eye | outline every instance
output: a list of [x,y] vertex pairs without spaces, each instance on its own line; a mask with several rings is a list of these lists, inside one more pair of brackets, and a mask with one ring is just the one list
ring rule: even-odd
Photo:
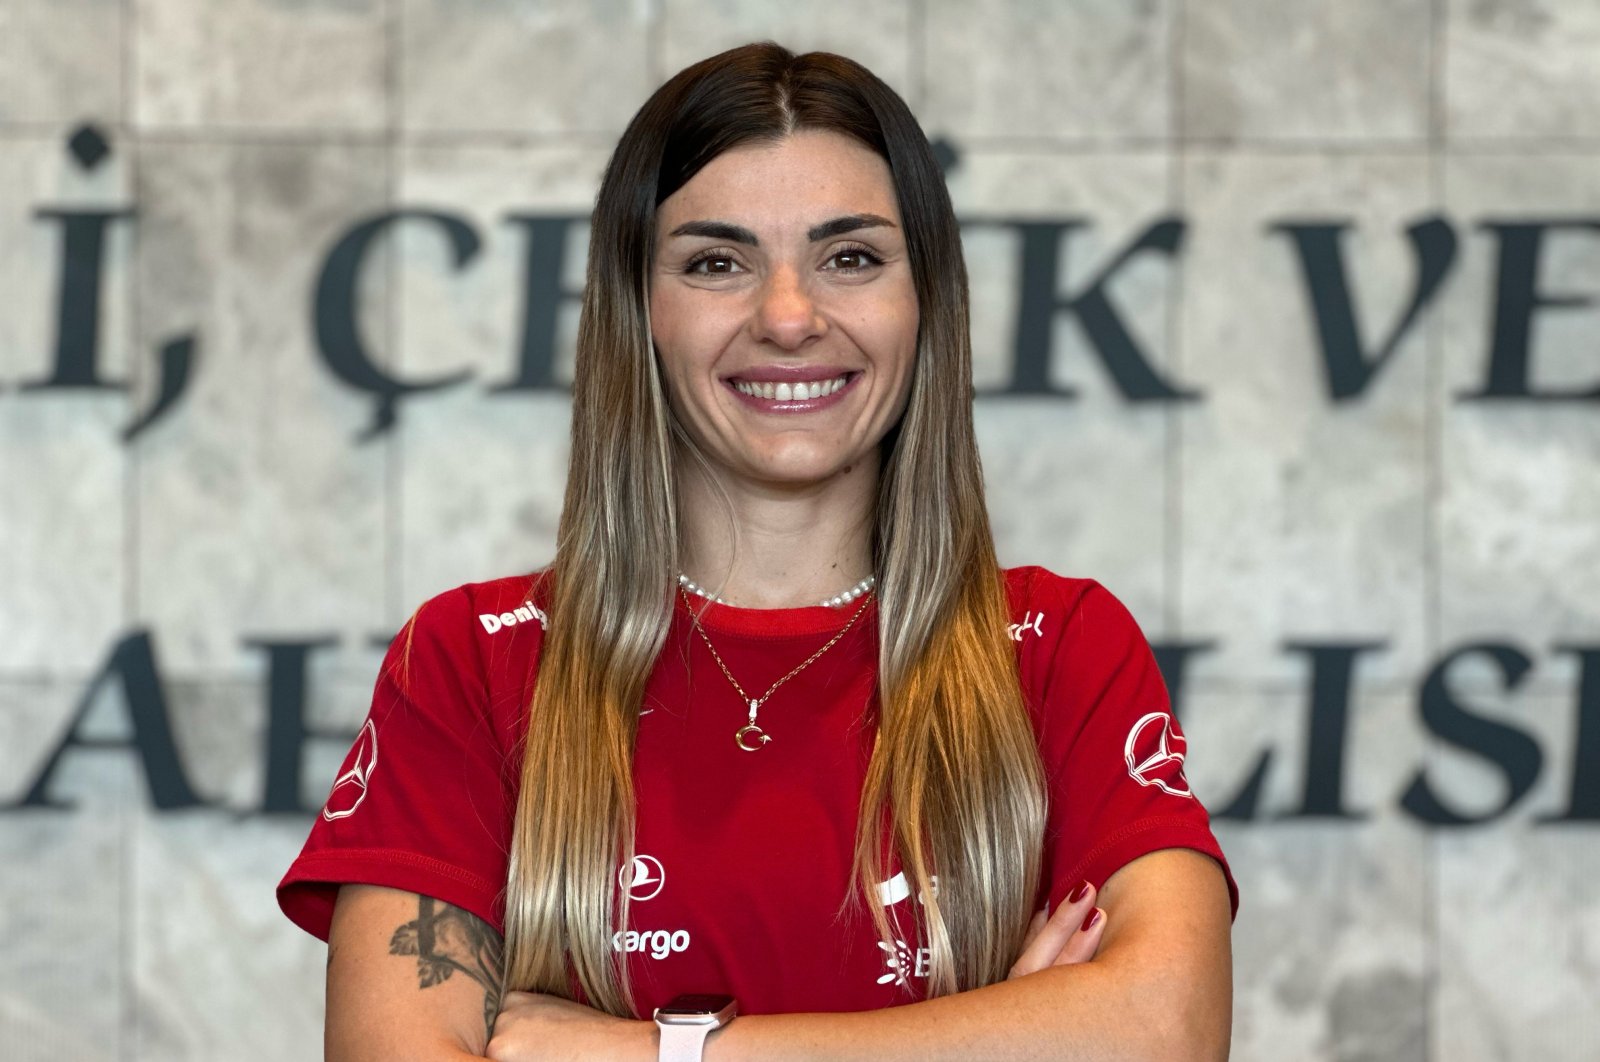
[[841,247],[830,256],[830,262],[842,259],[852,264],[842,264],[834,267],[834,271],[845,273],[858,273],[883,264],[883,260],[868,248],[860,245]]
[[[696,254],[684,267],[684,273],[704,275],[727,275],[737,271],[737,263],[733,257],[725,251],[718,249],[710,249]],[[701,264],[706,264],[708,268],[700,269]]]

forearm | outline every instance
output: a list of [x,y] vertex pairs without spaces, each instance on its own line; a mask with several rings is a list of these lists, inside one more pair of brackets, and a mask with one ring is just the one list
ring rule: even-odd
[[1181,1007],[1162,1008],[1159,989],[1128,976],[1126,968],[1089,963],[1056,967],[975,990],[898,1007],[862,1012],[742,1016],[708,1039],[705,1062],[775,1062],[825,1060],[875,1062],[898,1059],[940,1062],[1051,1060],[1058,1062],[1139,1062],[1226,1058],[1226,1029],[1221,1045],[1205,1042],[1211,1034],[1184,1027]]

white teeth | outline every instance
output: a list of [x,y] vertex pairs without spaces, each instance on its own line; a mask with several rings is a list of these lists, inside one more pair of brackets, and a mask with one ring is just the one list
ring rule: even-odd
[[734,385],[737,390],[747,395],[768,400],[785,401],[803,401],[831,395],[845,386],[848,381],[847,375],[827,380],[791,383],[787,382],[776,383],[768,382],[735,381]]

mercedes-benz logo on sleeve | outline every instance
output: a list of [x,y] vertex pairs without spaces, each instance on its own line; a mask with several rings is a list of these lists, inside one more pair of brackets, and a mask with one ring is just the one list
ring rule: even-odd
[[652,856],[640,854],[619,869],[619,885],[627,890],[631,900],[642,901],[651,899],[659,894],[664,884],[664,870],[661,862]]
[[351,766],[336,779],[322,812],[322,818],[332,821],[350,816],[357,810],[367,794],[369,782],[378,760],[378,745],[375,724],[369,719],[359,734],[349,757]]
[[1186,741],[1180,732],[1175,731],[1175,720],[1163,710],[1146,714],[1132,725],[1125,744],[1125,758],[1129,776],[1141,785],[1154,786],[1169,794],[1194,799],[1183,770],[1186,753]]

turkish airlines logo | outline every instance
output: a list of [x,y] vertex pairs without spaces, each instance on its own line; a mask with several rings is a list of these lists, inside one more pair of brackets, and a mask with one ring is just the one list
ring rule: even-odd
[[[691,933],[686,929],[657,929],[633,930],[615,932],[612,939],[613,950],[621,953],[646,955],[657,960],[665,959],[675,953],[686,951],[692,943]],[[639,854],[618,869],[618,883],[634,902],[649,900],[659,895],[664,885],[664,868],[659,860],[649,855]]]
[[643,901],[651,899],[658,895],[664,885],[664,869],[660,861],[650,855],[637,855],[626,865],[620,868],[618,877],[619,885],[628,891],[631,901]]
[[1186,755],[1186,739],[1175,728],[1175,720],[1166,712],[1158,711],[1145,714],[1131,728],[1125,744],[1125,760],[1130,777],[1142,786],[1154,786],[1169,794],[1194,799],[1183,771]]
[[354,746],[352,766],[336,779],[321,814],[325,820],[332,821],[350,816],[358,809],[367,794],[370,778],[376,766],[378,757],[378,744],[375,724],[369,719],[358,736]]

